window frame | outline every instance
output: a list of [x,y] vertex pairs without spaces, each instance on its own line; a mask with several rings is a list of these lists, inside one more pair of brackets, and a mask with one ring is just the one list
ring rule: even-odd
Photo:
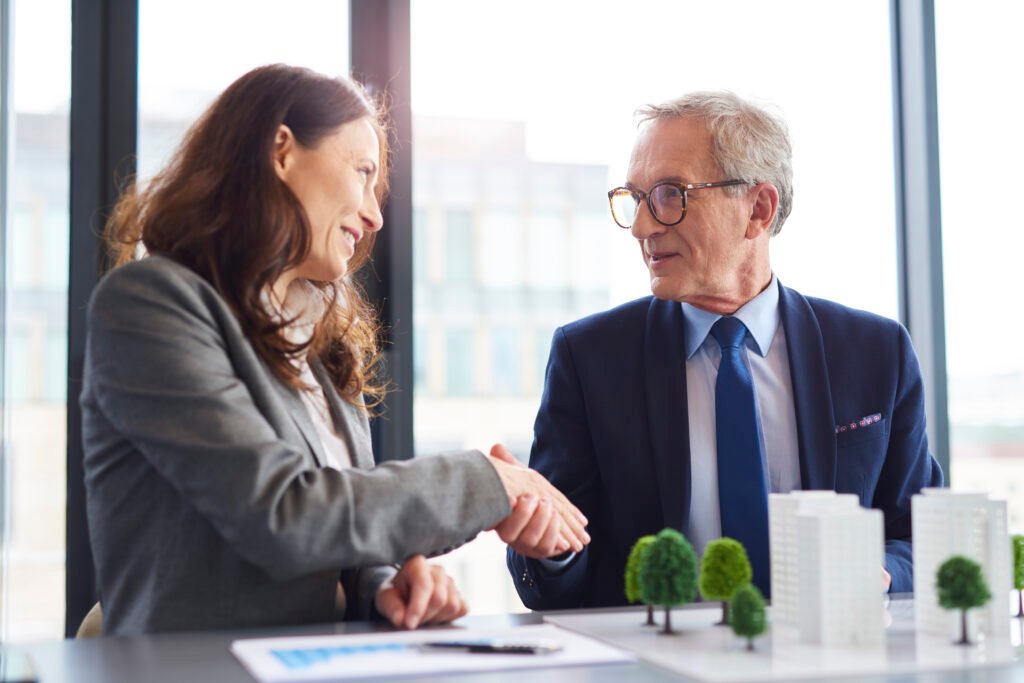
[[[81,441],[81,416],[78,404],[84,356],[85,307],[98,278],[103,250],[96,233],[104,212],[117,201],[116,177],[128,177],[134,170],[137,118],[138,0],[73,0],[72,4],[71,195],[68,352],[67,553],[66,634],[70,636],[95,599],[93,566],[86,524]],[[949,472],[949,450],[939,189],[934,0],[890,0],[891,50],[892,64],[900,318],[914,337],[925,385],[929,443],[945,472]],[[410,0],[350,0],[350,62],[353,74],[388,102],[392,134],[392,169],[390,197],[383,214],[388,227],[378,238],[373,264],[363,282],[386,330],[384,366],[394,389],[383,406],[385,418],[372,421],[374,448],[378,461],[413,457],[413,351],[412,130],[410,64]],[[0,97],[1,133],[7,133],[6,90]],[[0,32],[0,68],[6,68],[6,31]],[[0,150],[6,159],[5,136],[0,134]],[[9,0],[0,0],[3,11],[9,13]],[[6,177],[0,160],[0,183]],[[9,14],[0,14],[6,28]]]

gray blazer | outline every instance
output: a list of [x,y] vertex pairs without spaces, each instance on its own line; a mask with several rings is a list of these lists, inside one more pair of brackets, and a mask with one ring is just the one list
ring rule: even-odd
[[376,589],[395,569],[389,566],[415,554],[436,554],[454,548],[507,515],[511,509],[498,476],[483,454],[473,451],[374,466],[367,419],[362,412],[339,399],[318,363],[311,364],[327,396],[338,432],[347,440],[356,468],[343,471],[323,468],[322,446],[299,394],[276,379],[252,348],[227,304],[205,280],[171,259],[152,257],[114,269],[97,286],[89,307],[82,408],[88,519],[106,634],[123,635],[165,631],[266,626],[338,620],[333,604],[340,572],[347,597],[347,618],[368,618]]

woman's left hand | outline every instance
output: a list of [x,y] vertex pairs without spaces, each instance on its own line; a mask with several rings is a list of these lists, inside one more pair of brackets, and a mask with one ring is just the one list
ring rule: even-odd
[[391,621],[396,627],[414,629],[423,624],[450,622],[463,616],[468,612],[468,606],[456,587],[452,578],[447,575],[441,566],[428,565],[423,555],[415,555],[404,562],[396,576],[383,584],[376,594],[375,603],[377,611]]

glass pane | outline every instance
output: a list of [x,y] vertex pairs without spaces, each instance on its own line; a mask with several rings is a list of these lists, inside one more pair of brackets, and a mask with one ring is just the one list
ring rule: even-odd
[[[1024,47],[1015,28],[1024,20],[1024,5],[986,0],[966,6],[955,1],[936,1],[937,58],[940,137],[946,338],[951,452],[951,486],[955,489],[988,491],[1008,501],[1011,531],[1024,532],[1024,349],[1019,341],[1024,333],[1024,320],[1015,311],[1013,292],[1019,289],[1020,255],[1024,250],[1024,234],[1014,207],[999,200],[1024,182],[1024,173],[1018,161],[1024,153],[1024,136],[1020,134],[1019,113],[1024,104],[1024,93],[1014,85],[1024,63]],[[985,107],[980,108],[967,93],[984,93]],[[994,342],[993,331],[1005,342]]]
[[[635,133],[634,109],[699,89],[726,89],[776,105],[790,125],[794,144],[796,199],[794,212],[773,244],[773,264],[782,282],[806,293],[895,317],[898,312],[893,167],[889,3],[881,0],[854,3],[740,0],[728,3],[640,0],[629,4],[630,31],[622,31],[622,3],[614,0],[524,1],[501,5],[470,0],[416,0],[412,6],[415,243],[428,251],[427,274],[416,273],[414,323],[427,342],[416,344],[419,383],[414,387],[416,452],[425,454],[438,445],[483,448],[501,440],[527,458],[552,332],[558,325],[649,293],[648,279],[634,239],[610,220],[606,190],[622,184]],[[501,545],[491,534],[444,559],[456,575],[489,577],[485,585],[468,587],[468,599],[476,611],[521,609],[506,571]],[[444,241],[467,214],[474,223],[461,250]],[[454,296],[468,273],[473,277],[473,296]],[[472,254],[472,265],[433,257]],[[458,377],[457,391],[437,377]]]
[[15,3],[13,73],[14,92],[13,171],[10,179],[5,284],[7,290],[5,368],[6,422],[10,430],[8,476],[10,514],[4,592],[7,641],[62,638],[64,631],[67,331],[70,54],[71,4],[69,0],[41,0]]
[[139,117],[138,176],[144,180],[158,170],[176,147],[187,128],[224,88],[246,72],[261,65],[280,62],[310,68],[328,75],[345,75],[348,71],[348,2],[344,0],[248,0],[244,3],[212,2],[205,0],[182,0],[175,2],[140,0],[139,59]]

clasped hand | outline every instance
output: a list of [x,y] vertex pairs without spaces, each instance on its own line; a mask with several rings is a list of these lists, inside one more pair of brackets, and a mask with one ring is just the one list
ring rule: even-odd
[[423,555],[415,555],[404,562],[397,574],[378,589],[375,598],[375,606],[378,612],[389,620],[395,627],[413,629],[421,625],[433,623],[446,623],[464,616],[468,611],[468,606],[452,580],[439,565],[428,565]]
[[497,471],[508,494],[512,512],[494,527],[500,538],[516,552],[530,558],[544,558],[570,551],[580,552],[590,541],[590,537],[585,530],[588,520],[562,493],[537,472],[522,465],[505,446],[497,444],[491,448],[492,463]]

